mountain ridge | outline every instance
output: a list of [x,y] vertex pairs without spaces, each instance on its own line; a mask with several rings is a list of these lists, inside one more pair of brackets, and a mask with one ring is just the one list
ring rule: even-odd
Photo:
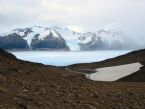
[[[37,49],[59,50],[78,51],[83,51],[102,50],[123,50],[138,49],[139,47],[135,42],[126,35],[118,30],[114,30],[112,29],[108,30],[104,29],[100,29],[95,32],[81,33],[76,32],[63,27],[58,27],[54,26],[50,27],[33,26],[33,27],[22,28],[18,28],[6,33],[2,34],[0,34],[0,39],[1,45],[0,43],[0,48],[7,49],[26,49],[30,50]],[[21,43],[22,45],[18,44]]]

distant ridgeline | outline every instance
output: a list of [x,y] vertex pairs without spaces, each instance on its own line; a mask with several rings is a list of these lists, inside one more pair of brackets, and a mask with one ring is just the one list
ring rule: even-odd
[[122,33],[118,31],[101,29],[95,32],[90,32],[83,34],[72,31],[66,28],[54,27],[47,27],[33,26],[35,27],[31,27],[19,29],[15,29],[10,32],[2,34],[0,34],[0,48],[4,49],[13,50],[11,49],[35,50],[39,49],[46,50],[68,50],[66,51],[73,50],[84,50],[82,51],[91,50],[123,50],[134,49],[138,49],[139,47],[135,42]]

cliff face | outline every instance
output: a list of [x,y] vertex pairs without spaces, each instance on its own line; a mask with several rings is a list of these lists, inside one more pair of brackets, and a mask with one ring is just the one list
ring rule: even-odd
[[0,37],[0,48],[12,50],[10,49],[26,49],[24,50],[29,49],[29,47],[26,41],[27,40],[22,39],[24,38],[19,35],[15,34],[12,34],[8,35],[4,37]]

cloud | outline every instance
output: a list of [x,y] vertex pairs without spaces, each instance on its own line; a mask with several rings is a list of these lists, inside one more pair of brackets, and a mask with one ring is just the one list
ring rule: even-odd
[[52,25],[58,25],[67,26],[71,28],[75,29],[79,31],[95,31],[96,29],[105,25],[111,24],[115,25],[124,31],[139,42],[141,42],[141,39],[145,39],[145,33],[143,29],[145,28],[145,0],[0,0],[0,29],[2,32],[7,31],[15,27],[25,26],[40,25],[45,25],[43,26]]

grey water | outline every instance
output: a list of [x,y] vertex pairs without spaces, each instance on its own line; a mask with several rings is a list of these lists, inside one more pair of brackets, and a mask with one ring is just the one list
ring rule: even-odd
[[104,51],[16,51],[10,52],[13,54],[19,59],[28,61],[33,62],[41,63],[47,65],[64,66],[73,64],[82,63],[87,63],[96,62],[111,58],[117,57],[117,56],[125,54],[131,51],[132,50],[108,50]]

